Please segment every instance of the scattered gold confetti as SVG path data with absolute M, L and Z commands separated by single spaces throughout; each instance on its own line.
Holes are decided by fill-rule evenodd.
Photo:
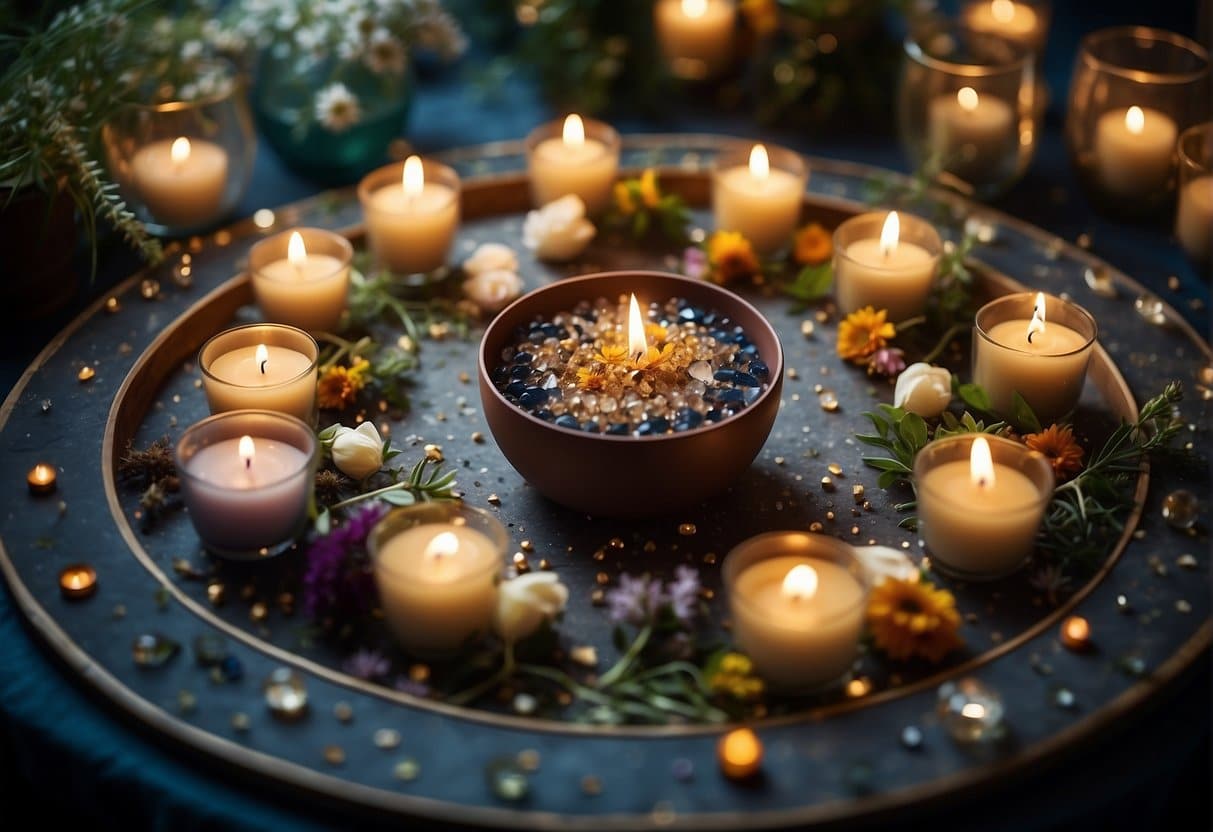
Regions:
M 86 365 L 81 367 L 77 374 L 78 381 L 83 382 L 87 382 L 94 378 L 95 374 L 95 369 L 90 365 Z
M 678 528 L 678 533 L 682 536 L 694 536 L 697 532 L 697 526 L 693 523 L 681 523 Z
M 265 621 L 268 615 L 268 606 L 263 602 L 258 601 L 251 606 L 250 613 L 250 618 L 254 621 L 259 623 Z
M 345 752 L 340 746 L 334 745 L 325 746 L 324 753 L 324 758 L 330 765 L 339 766 L 345 762 Z
M 429 665 L 418 663 L 410 666 L 408 672 L 409 679 L 414 682 L 424 683 L 430 679 L 431 671 Z
M 837 463 L 830 463 L 827 467 L 828 471 L 833 475 L 839 477 L 843 476 L 843 470 L 841 466 Z
M 339 722 L 348 723 L 352 721 L 354 714 L 353 708 L 351 704 L 343 700 L 335 703 L 333 707 L 333 712 L 334 716 Z
M 709 565 L 714 565 L 717 561 L 717 554 L 713 552 L 709 552 L 703 556 L 703 563 Z
M 813 521 L 809 526 L 809 530 L 816 533 L 822 531 L 824 527 L 822 523 L 817 521 Z
M 533 773 L 539 769 L 541 760 L 540 752 L 534 749 L 524 749 L 517 754 L 516 760 L 520 768 L 525 771 Z
M 458 380 L 462 383 L 467 384 L 470 380 L 469 374 L 465 371 L 461 371 L 458 375 Z
M 218 607 L 224 603 L 226 596 L 226 589 L 224 584 L 220 582 L 213 582 L 207 585 L 207 597 L 212 606 Z
M 496 494 L 492 492 L 486 499 L 488 503 L 495 506 L 501 506 L 501 501 L 500 497 Z
M 872 681 L 867 677 L 860 676 L 852 679 L 847 683 L 846 690 L 847 696 L 851 698 L 858 698 L 867 695 L 872 689 Z
M 582 645 L 574 647 L 570 650 L 569 656 L 572 661 L 580 665 L 587 667 L 596 667 L 598 663 L 598 658 L 596 648 L 591 645 Z
M 610 576 L 605 572 L 598 572 L 595 577 L 596 582 L 600 585 L 604 585 L 608 584 L 610 580 Z
M 809 338 L 813 336 L 815 328 L 814 321 L 806 319 L 801 322 L 800 331 L 804 337 Z
M 477 444 L 483 444 L 485 441 L 484 433 L 477 431 L 472 433 L 471 438 L 472 441 Z
M 116 313 L 121 310 L 121 303 L 117 297 L 111 296 L 105 301 L 105 308 L 107 312 L 111 314 Z
M 526 553 L 530 553 L 534 551 L 534 545 L 532 541 L 528 539 L 524 539 L 519 544 L 522 551 Z
M 591 796 L 600 794 L 602 790 L 601 779 L 594 775 L 585 775 L 581 780 L 581 788 L 584 794 Z
M 864 501 L 865 487 L 861 484 L 855 484 L 852 488 L 852 495 L 856 503 L 861 503 Z
M 547 559 L 545 558 L 540 560 L 538 566 L 540 570 L 546 571 L 550 571 L 552 568 L 552 563 Z
M 434 462 L 440 462 L 444 461 L 443 453 L 441 446 L 434 444 L 428 444 L 424 446 L 424 452 L 427 459 Z
M 821 479 L 821 486 L 824 491 L 829 492 L 833 492 L 835 488 L 834 482 L 830 476 L 823 476 Z

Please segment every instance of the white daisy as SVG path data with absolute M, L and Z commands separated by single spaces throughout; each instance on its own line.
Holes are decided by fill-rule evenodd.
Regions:
M 383 29 L 379 29 L 371 37 L 364 59 L 367 66 L 376 74 L 402 75 L 405 71 L 406 61 L 406 52 L 402 43 L 390 33 Z
M 321 89 L 315 95 L 315 114 L 317 119 L 324 127 L 333 132 L 341 132 L 358 123 L 361 115 L 358 99 L 344 84 L 338 82 Z

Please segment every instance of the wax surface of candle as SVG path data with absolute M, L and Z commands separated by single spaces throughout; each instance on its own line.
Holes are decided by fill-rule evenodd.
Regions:
M 799 219 L 804 187 L 804 179 L 786 171 L 766 164 L 756 169 L 753 161 L 748 165 L 737 165 L 717 172 L 713 182 L 712 199 L 716 229 L 741 232 L 750 242 L 759 254 L 770 254 L 789 244 Z M 762 159 L 766 163 L 766 152 L 763 148 Z
M 1093 153 L 1100 183 L 1111 195 L 1126 199 L 1153 196 L 1165 191 L 1172 168 L 1178 132 L 1176 121 L 1159 110 L 1134 106 L 1126 109 L 1113 109 L 1101 115 L 1096 123 Z
M 536 206 L 543 206 L 567 194 L 576 194 L 582 199 L 589 214 L 599 213 L 609 206 L 618 169 L 618 159 L 603 141 L 585 135 L 583 122 L 577 116 L 569 116 L 561 136 L 542 139 L 534 148 L 529 159 L 529 174 L 533 200 Z
M 253 271 L 253 287 L 257 302 L 267 320 L 286 324 L 310 331 L 328 331 L 335 328 L 346 305 L 350 265 L 333 255 L 307 252 L 297 231 L 291 241 L 292 248 L 298 240 L 299 245 L 288 257 L 270 261 Z
M 228 155 L 218 144 L 200 139 L 184 139 L 155 141 L 137 151 L 131 161 L 131 176 L 141 199 L 156 222 L 171 226 L 187 227 L 202 226 L 218 217 L 227 183 Z
M 236 348 L 217 357 L 209 366 L 209 372 L 220 380 L 243 386 L 254 387 L 274 386 L 293 380 L 306 371 L 311 363 L 307 356 L 288 348 L 270 345 L 265 347 L 266 359 L 263 367 L 258 360 L 258 346 L 249 346 Z
M 726 67 L 733 54 L 735 7 L 729 0 L 658 0 L 655 10 L 656 29 L 661 50 L 677 74 L 691 78 L 705 78 L 713 76 Z
M 974 30 L 997 35 L 1034 49 L 1039 48 L 1043 39 L 1043 23 L 1034 9 L 1023 3 L 1017 3 L 1012 0 L 992 0 L 992 2 L 977 2 L 968 6 L 963 16 L 965 23 Z
M 220 441 L 201 449 L 192 457 L 187 465 L 192 475 L 208 483 L 235 489 L 253 489 L 276 483 L 296 472 L 306 462 L 306 455 L 299 449 L 290 444 L 268 440 L 254 440 L 255 452 L 251 460 L 245 460 L 240 453 L 240 439 L 229 439 Z
M 1080 332 L 1058 323 L 1047 322 L 1044 330 L 1034 334 L 1030 344 L 1027 338 L 1029 319 L 1011 319 L 989 327 L 987 339 L 975 338 L 974 381 L 986 391 L 997 413 L 1012 413 L 1014 395 L 1017 391 L 1046 425 L 1069 412 L 1080 396 L 1091 351 L 1083 348 L 1089 341 Z
M 1189 256 L 1198 261 L 1206 264 L 1210 261 L 1213 244 L 1213 176 L 1206 175 L 1197 177 L 1186 183 L 1180 190 L 1176 226 L 1176 233 L 1182 246 Z
M 266 359 L 263 373 L 257 356 L 258 346 L 251 345 L 234 348 L 217 356 L 207 367 L 208 374 L 203 375 L 204 388 L 212 413 L 248 408 L 273 410 L 290 414 L 310 423 L 314 417 L 316 389 L 316 373 L 307 371 L 313 365 L 308 356 L 287 347 L 266 346 Z
M 946 169 L 970 181 L 979 182 L 995 179 L 1015 163 L 1018 139 L 1014 113 L 1010 104 L 991 94 L 980 95 L 973 87 L 964 87 L 955 93 L 938 96 L 930 102 L 928 116 L 928 141 L 931 152 L 939 154 Z
M 1030 341 L 1027 335 L 1030 319 L 1013 319 L 996 324 L 987 331 L 991 339 L 1010 348 L 1034 355 L 1061 355 L 1081 349 L 1088 340 L 1075 330 L 1058 323 L 1047 322 L 1043 330 L 1033 333 Z
M 888 310 L 888 319 L 895 322 L 907 319 L 921 312 L 929 295 L 936 271 L 936 258 L 922 246 L 895 238 L 891 244 L 874 237 L 855 240 L 846 247 L 845 256 L 837 261 L 836 285 L 839 308 L 845 315 L 866 306 Z
M 386 620 L 405 648 L 423 653 L 449 651 L 461 646 L 475 633 L 490 628 L 497 597 L 496 575 L 501 562 L 501 554 L 486 534 L 468 526 L 449 523 L 427 523 L 408 528 L 384 541 L 375 558 L 375 575 Z
M 450 247 L 459 223 L 460 209 L 456 191 L 444 183 L 423 180 L 421 161 L 414 156 L 406 161 L 403 181 L 380 187 L 371 194 L 365 210 L 368 235 L 373 249 L 380 259 L 394 271 L 402 273 L 430 272 L 445 264 Z M 412 171 L 417 171 L 415 179 L 409 175 Z

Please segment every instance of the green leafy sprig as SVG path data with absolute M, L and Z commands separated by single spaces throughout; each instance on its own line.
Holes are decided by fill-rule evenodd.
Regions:
M 682 197 L 674 193 L 662 193 L 654 169 L 646 169 L 640 177 L 622 179 L 616 183 L 614 205 L 605 217 L 606 225 L 624 230 L 636 239 L 643 239 L 654 231 L 670 242 L 678 244 L 686 243 L 688 236 L 687 229 L 691 221 L 689 209 Z
M 394 506 L 408 506 L 420 501 L 456 499 L 455 487 L 456 470 L 442 471 L 443 463 L 424 456 L 406 472 L 404 468 L 392 468 L 378 475 L 380 481 L 386 478 L 389 482 L 326 506 L 317 507 L 314 511 L 314 526 L 317 534 L 326 534 L 331 530 L 333 513 L 370 499 L 379 499 Z M 384 459 L 389 459 L 401 453 L 384 441 Z M 331 446 L 331 436 L 326 437 L 325 431 L 319 434 L 322 443 L 327 439 Z M 325 430 L 334 431 L 340 425 Z

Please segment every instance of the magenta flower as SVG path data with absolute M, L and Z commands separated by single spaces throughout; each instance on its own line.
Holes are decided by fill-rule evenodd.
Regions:
M 387 511 L 388 505 L 375 501 L 351 512 L 344 524 L 313 540 L 307 551 L 305 572 L 303 578 L 303 609 L 306 615 L 314 620 L 332 616 L 356 615 L 368 612 L 375 602 L 376 592 L 368 558 L 365 551 L 366 540 L 371 530 Z
M 870 356 L 867 367 L 869 374 L 879 375 L 891 378 L 895 376 L 905 369 L 906 365 L 904 358 L 904 353 L 900 348 L 880 348 Z

